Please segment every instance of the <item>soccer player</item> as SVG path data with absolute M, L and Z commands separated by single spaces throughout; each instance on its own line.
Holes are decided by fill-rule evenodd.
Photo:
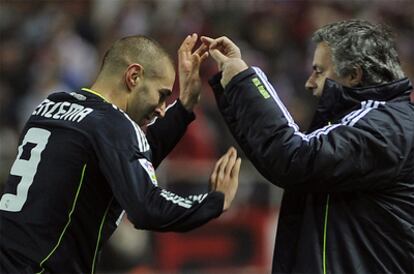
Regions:
M 216 217 L 229 208 L 237 189 L 240 160 L 232 147 L 216 164 L 210 179 L 211 193 L 182 197 L 159 187 L 154 170 L 177 143 L 194 117 L 192 110 L 199 100 L 200 90 L 199 65 L 209 55 L 203 46 L 192 52 L 198 36 L 194 34 L 187 37 L 179 49 L 179 69 L 180 95 L 177 101 L 166 109 L 166 99 L 170 95 L 175 77 L 174 66 L 169 56 L 157 42 L 143 36 L 133 36 L 120 39 L 107 51 L 99 74 L 93 86 L 69 93 L 53 93 L 34 110 L 22 133 L 17 158 L 13 164 L 0 203 L 0 273 L 90 273 L 95 271 L 100 249 L 116 228 L 125 212 L 129 219 L 137 228 L 158 231 L 186 231 L 197 227 Z M 139 128 L 155 118 L 163 116 L 147 128 L 147 135 Z
M 301 133 L 264 73 L 258 67 L 250 67 L 242 60 L 239 48 L 226 37 L 215 39 L 201 38 L 210 48 L 210 54 L 217 62 L 222 72 L 211 80 L 219 108 L 234 136 L 246 154 L 261 173 L 272 183 L 285 189 L 281 206 L 273 264 L 273 273 L 414 273 L 414 94 L 412 85 L 403 73 L 391 34 L 381 26 L 360 20 L 351 20 L 332 23 L 314 32 L 313 39 L 316 45 L 313 61 L 313 71 L 306 83 L 306 88 L 320 99 L 309 134 Z

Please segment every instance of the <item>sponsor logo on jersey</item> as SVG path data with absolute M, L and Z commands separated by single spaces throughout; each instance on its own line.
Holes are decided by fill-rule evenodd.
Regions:
M 208 194 L 201 194 L 197 195 L 191 195 L 187 198 L 193 201 L 193 202 L 197 202 L 200 203 L 206 198 Z
M 166 199 L 166 200 L 185 208 L 191 208 L 193 203 L 191 200 L 187 199 L 176 194 L 163 189 L 160 195 Z
M 93 111 L 93 109 L 85 107 L 81 105 L 74 103 L 70 103 L 65 101 L 63 102 L 55 102 L 48 99 L 45 99 L 34 111 L 31 115 L 35 115 L 53 119 L 57 119 L 78 122 L 80 122 Z
M 152 163 L 145 159 L 139 159 L 139 161 L 141 165 L 147 173 L 150 178 L 152 183 L 156 186 L 158 186 L 157 180 L 154 168 L 153 167 Z
M 252 80 L 253 84 L 255 85 L 262 96 L 266 99 L 270 98 L 270 96 L 268 92 L 264 86 L 263 85 L 261 81 L 256 77 L 255 76 Z

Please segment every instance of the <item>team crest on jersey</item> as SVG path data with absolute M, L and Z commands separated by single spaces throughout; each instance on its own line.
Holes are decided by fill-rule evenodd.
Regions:
M 141 165 L 147 173 L 149 176 L 152 182 L 155 186 L 158 186 L 157 180 L 154 168 L 153 167 L 152 163 L 145 159 L 139 159 L 139 161 Z

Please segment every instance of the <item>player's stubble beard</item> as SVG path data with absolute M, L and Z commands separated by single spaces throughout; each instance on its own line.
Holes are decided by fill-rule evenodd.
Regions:
M 145 125 L 155 118 L 154 115 L 156 106 L 152 106 L 148 101 L 150 98 L 149 93 L 150 91 L 147 86 L 144 84 L 136 89 L 129 97 L 127 101 L 126 110 L 125 112 L 141 127 Z

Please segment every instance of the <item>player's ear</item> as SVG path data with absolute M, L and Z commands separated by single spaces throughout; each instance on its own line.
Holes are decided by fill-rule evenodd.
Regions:
M 127 68 L 126 72 L 125 73 L 125 83 L 128 90 L 128 91 L 132 91 L 140 82 L 142 80 L 143 72 L 144 74 L 144 69 L 142 65 L 135 63 L 134 64 L 130 64 Z

